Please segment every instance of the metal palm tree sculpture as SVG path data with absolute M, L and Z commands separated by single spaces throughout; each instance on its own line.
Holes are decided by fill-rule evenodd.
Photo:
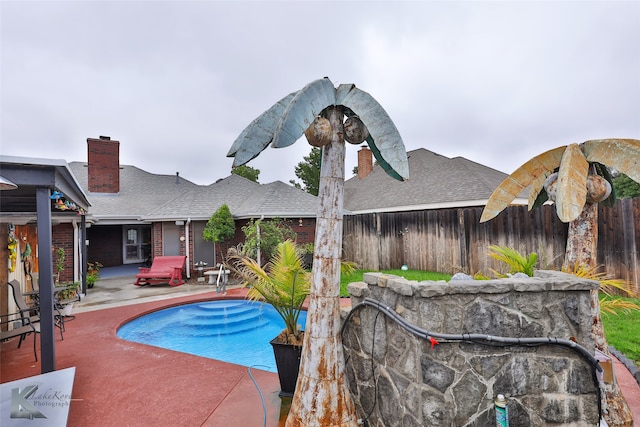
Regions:
M 530 186 L 529 209 L 539 206 L 549 199 L 556 202 L 556 211 L 561 221 L 569 223 L 566 251 L 562 270 L 573 271 L 578 267 L 596 268 L 598 226 L 597 215 L 599 202 L 612 206 L 615 202 L 615 195 L 607 165 L 627 175 L 636 182 L 640 182 L 640 140 L 629 139 L 588 140 L 580 145 L 573 144 L 552 149 L 529 160 L 505 179 L 492 193 L 479 222 L 485 222 L 495 217 L 510 204 L 521 191 Z M 631 413 L 615 384 L 605 386 L 608 409 L 607 422 L 611 425 L 625 425 Z M 609 352 L 601 320 L 598 290 L 591 292 L 591 300 L 593 321 L 592 333 L 597 349 L 605 353 Z
M 640 140 L 630 139 L 604 139 L 587 141 L 579 145 L 573 144 L 556 148 L 543 153 L 529 160 L 510 175 L 494 190 L 484 209 L 480 222 L 485 222 L 495 217 L 510 204 L 521 191 L 530 186 L 529 209 L 539 206 L 550 199 L 556 202 L 556 211 L 560 220 L 569 223 L 569 230 L 564 268 L 571 269 L 576 265 L 595 266 L 597 235 L 597 202 L 611 206 L 616 202 L 607 165 L 627 175 L 636 182 L 640 182 Z
M 304 134 L 312 145 L 323 147 L 320 177 L 319 198 L 310 300 L 299 376 L 293 401 L 286 426 L 357 426 L 357 416 L 346 383 L 340 328 L 339 302 L 342 231 L 345 141 L 356 144 L 366 141 L 378 162 L 390 176 L 400 180 L 408 179 L 408 163 L 405 147 L 395 126 L 383 108 L 367 93 L 350 84 L 342 84 L 336 88 L 327 77 L 312 82 L 300 90 L 286 96 L 257 118 L 242 132 L 233 144 L 227 156 L 234 157 L 234 167 L 244 164 L 254 158 L 269 145 L 275 148 L 288 147 Z

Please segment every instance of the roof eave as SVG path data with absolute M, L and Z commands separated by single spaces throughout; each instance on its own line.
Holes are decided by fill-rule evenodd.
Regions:
M 482 199 L 480 200 L 471 200 L 435 203 L 411 205 L 395 206 L 378 208 L 364 209 L 354 209 L 350 211 L 350 214 L 385 213 L 390 212 L 399 212 L 423 210 L 431 210 L 453 208 L 480 207 L 486 205 L 489 199 Z M 528 205 L 528 200 L 521 198 L 515 198 L 511 205 Z

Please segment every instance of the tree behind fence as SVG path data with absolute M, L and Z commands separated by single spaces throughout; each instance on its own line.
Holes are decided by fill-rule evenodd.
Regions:
M 407 264 L 408 268 L 449 273 L 464 272 L 468 274 L 482 273 L 489 274 L 491 268 L 500 271 L 503 266 L 488 255 L 490 245 L 506 246 L 514 248 L 524 254 L 534 252 L 539 254 L 539 268 L 560 270 L 563 262 L 567 235 L 567 226 L 558 219 L 553 204 L 529 211 L 526 206 L 511 206 L 494 219 L 485 223 L 478 223 L 483 207 L 444 209 L 406 212 L 345 215 L 343 245 L 345 259 L 356 262 L 362 269 L 377 270 L 397 268 Z M 636 291 L 640 291 L 640 198 L 619 200 L 613 208 L 599 207 L 598 261 L 611 276 L 629 281 L 634 284 Z

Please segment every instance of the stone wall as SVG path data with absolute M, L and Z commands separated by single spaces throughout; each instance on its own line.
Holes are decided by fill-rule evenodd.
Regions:
M 345 354 L 349 383 L 360 414 L 368 426 L 495 426 L 493 402 L 499 393 L 507 396 L 510 426 L 598 425 L 598 401 L 590 364 L 574 350 L 554 345 L 523 346 L 519 345 L 505 347 L 495 342 L 468 342 L 439 340 L 438 345 L 409 333 L 377 309 L 367 306 L 356 308 L 366 297 L 377 300 L 394 310 L 408 322 L 433 333 L 462 334 L 482 334 L 515 338 L 534 337 L 554 337 L 566 340 L 574 340 L 591 354 L 595 353 L 591 330 L 590 290 L 597 288 L 598 283 L 557 272 L 537 271 L 534 278 L 506 279 L 483 281 L 417 282 L 379 273 L 365 273 L 364 282 L 351 283 L 348 287 L 352 301 L 353 312 L 344 329 Z

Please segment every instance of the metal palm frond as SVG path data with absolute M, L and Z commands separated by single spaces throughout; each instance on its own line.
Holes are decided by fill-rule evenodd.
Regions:
M 603 139 L 601 140 L 591 140 L 584 142 L 584 153 L 588 162 L 597 162 L 606 165 L 619 171 L 625 174 L 635 181 L 640 183 L 640 140 L 630 139 Z
M 381 105 L 369 94 L 352 85 L 350 89 L 339 95 L 345 95 L 340 100 L 340 105 L 348 108 L 357 114 L 369 131 L 367 142 L 377 161 L 390 176 L 400 180 L 409 179 L 408 162 L 404 145 L 401 137 L 393 122 Z
M 254 158 L 270 144 L 273 139 L 276 127 L 282 115 L 296 94 L 296 91 L 283 98 L 249 124 L 235 140 L 226 157 L 234 157 L 233 167 L 241 166 Z
M 397 129 L 386 112 L 375 99 L 352 84 L 342 84 L 336 89 L 327 77 L 313 81 L 300 90 L 285 97 L 249 124 L 236 139 L 227 155 L 234 158 L 233 167 L 245 164 L 254 158 L 270 144 L 275 148 L 281 148 L 291 145 L 301 137 L 317 116 L 321 115 L 328 107 L 339 106 L 344 114 L 348 116 L 357 115 L 368 129 L 369 136 L 366 140 L 377 161 L 389 175 L 398 180 L 407 180 L 409 176 L 407 155 L 403 142 Z
M 577 218 L 580 214 L 585 206 L 587 194 L 586 184 L 589 171 L 589 164 L 584 155 L 577 144 L 571 144 L 566 149 L 562 157 L 558 174 L 558 181 L 556 193 L 556 211 L 560 220 L 564 222 L 569 222 Z
M 534 179 L 531 185 L 528 202 L 528 210 L 531 211 L 532 209 L 540 206 L 548 200 L 548 196 L 544 188 L 544 184 L 548 176 L 552 173 L 547 171 L 538 176 L 536 179 Z
M 577 218 L 584 208 L 587 198 L 587 180 L 590 174 L 589 170 L 592 166 L 594 174 L 602 177 L 611 185 L 612 179 L 606 166 L 614 168 L 640 183 L 640 140 L 630 139 L 603 139 L 585 141 L 582 145 L 573 144 L 552 149 L 531 159 L 506 178 L 493 192 L 483 212 L 480 222 L 485 222 L 495 217 L 511 203 L 521 191 L 530 186 L 529 201 L 529 209 L 540 206 L 549 199 L 544 186 L 545 181 L 556 169 L 558 173 L 556 192 L 556 210 L 559 217 L 563 222 L 570 222 Z M 615 201 L 615 193 L 612 192 L 602 203 L 611 206 Z
M 508 206 L 518 195 L 523 190 L 544 174 L 548 175 L 560 166 L 561 160 L 567 146 L 561 146 L 538 155 L 526 162 L 504 180 L 494 191 L 490 197 L 483 211 L 480 222 L 484 222 L 492 219 Z
M 290 102 L 286 110 L 284 111 L 276 129 L 272 145 L 275 148 L 282 148 L 293 144 L 301 137 L 317 116 L 319 116 L 324 109 L 335 104 L 335 89 L 329 78 L 323 78 L 310 83 L 298 92 Z

